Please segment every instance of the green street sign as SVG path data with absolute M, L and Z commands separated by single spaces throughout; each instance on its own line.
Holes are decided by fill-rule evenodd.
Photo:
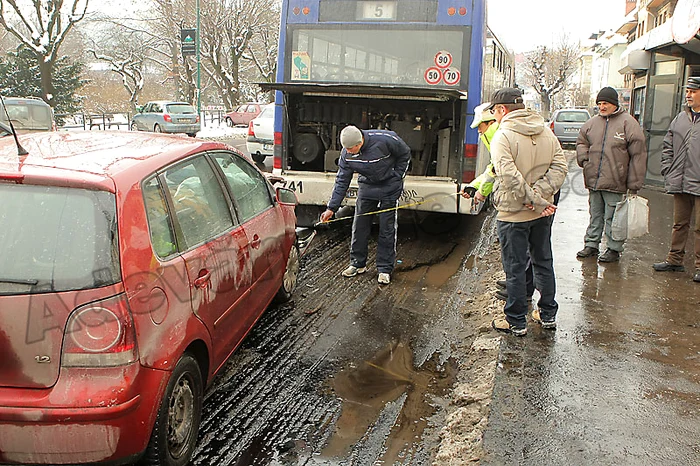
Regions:
M 181 48 L 183 56 L 192 56 L 196 55 L 196 29 L 192 28 L 182 28 L 180 33 L 181 39 Z

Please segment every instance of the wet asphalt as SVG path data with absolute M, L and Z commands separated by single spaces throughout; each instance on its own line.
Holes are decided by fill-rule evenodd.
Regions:
M 700 284 L 692 281 L 692 242 L 686 248 L 686 273 L 659 273 L 652 270 L 652 263 L 664 260 L 669 246 L 673 207 L 672 197 L 657 188 L 642 189 L 639 194 L 650 201 L 650 233 L 629 241 L 619 263 L 599 264 L 595 258 L 577 259 L 575 253 L 583 247 L 583 239 L 588 220 L 587 192 L 584 188 L 580 169 L 573 165 L 563 191 L 553 230 L 553 251 L 557 282 L 557 299 L 560 305 L 557 331 L 543 330 L 530 321 L 527 337 L 505 336 L 502 342 L 488 426 L 484 434 L 484 465 L 700 465 Z

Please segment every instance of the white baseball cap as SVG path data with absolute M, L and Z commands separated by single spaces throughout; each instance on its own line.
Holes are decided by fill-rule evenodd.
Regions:
M 474 110 L 474 118 L 470 126 L 472 128 L 477 128 L 480 123 L 495 120 L 495 116 L 492 111 L 488 109 L 492 104 L 489 102 L 485 102 L 478 106 Z

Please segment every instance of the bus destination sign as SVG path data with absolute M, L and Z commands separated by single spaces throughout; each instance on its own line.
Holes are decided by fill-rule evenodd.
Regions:
M 358 20 L 365 21 L 379 21 L 396 20 L 396 1 L 362 1 L 357 3 Z

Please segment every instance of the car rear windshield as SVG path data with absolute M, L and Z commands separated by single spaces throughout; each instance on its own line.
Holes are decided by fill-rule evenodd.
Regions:
M 107 192 L 61 187 L 7 184 L 0 184 L 0 244 L 3 252 L 0 256 L 0 295 L 25 294 L 66 291 L 96 288 L 113 284 L 120 280 L 115 199 L 114 194 Z
M 196 110 L 193 106 L 185 104 L 171 104 L 166 106 L 167 108 L 167 113 L 180 114 L 196 114 Z
M 570 111 L 566 112 L 561 112 L 557 115 L 556 122 L 586 122 L 589 118 L 588 113 L 584 112 L 577 112 Z
M 53 121 L 50 108 L 47 104 L 40 104 L 30 101 L 24 102 L 20 101 L 18 102 L 5 102 L 8 114 L 16 130 L 33 130 L 50 131 L 53 126 Z M 6 122 L 7 118 L 2 111 L 0 121 Z

